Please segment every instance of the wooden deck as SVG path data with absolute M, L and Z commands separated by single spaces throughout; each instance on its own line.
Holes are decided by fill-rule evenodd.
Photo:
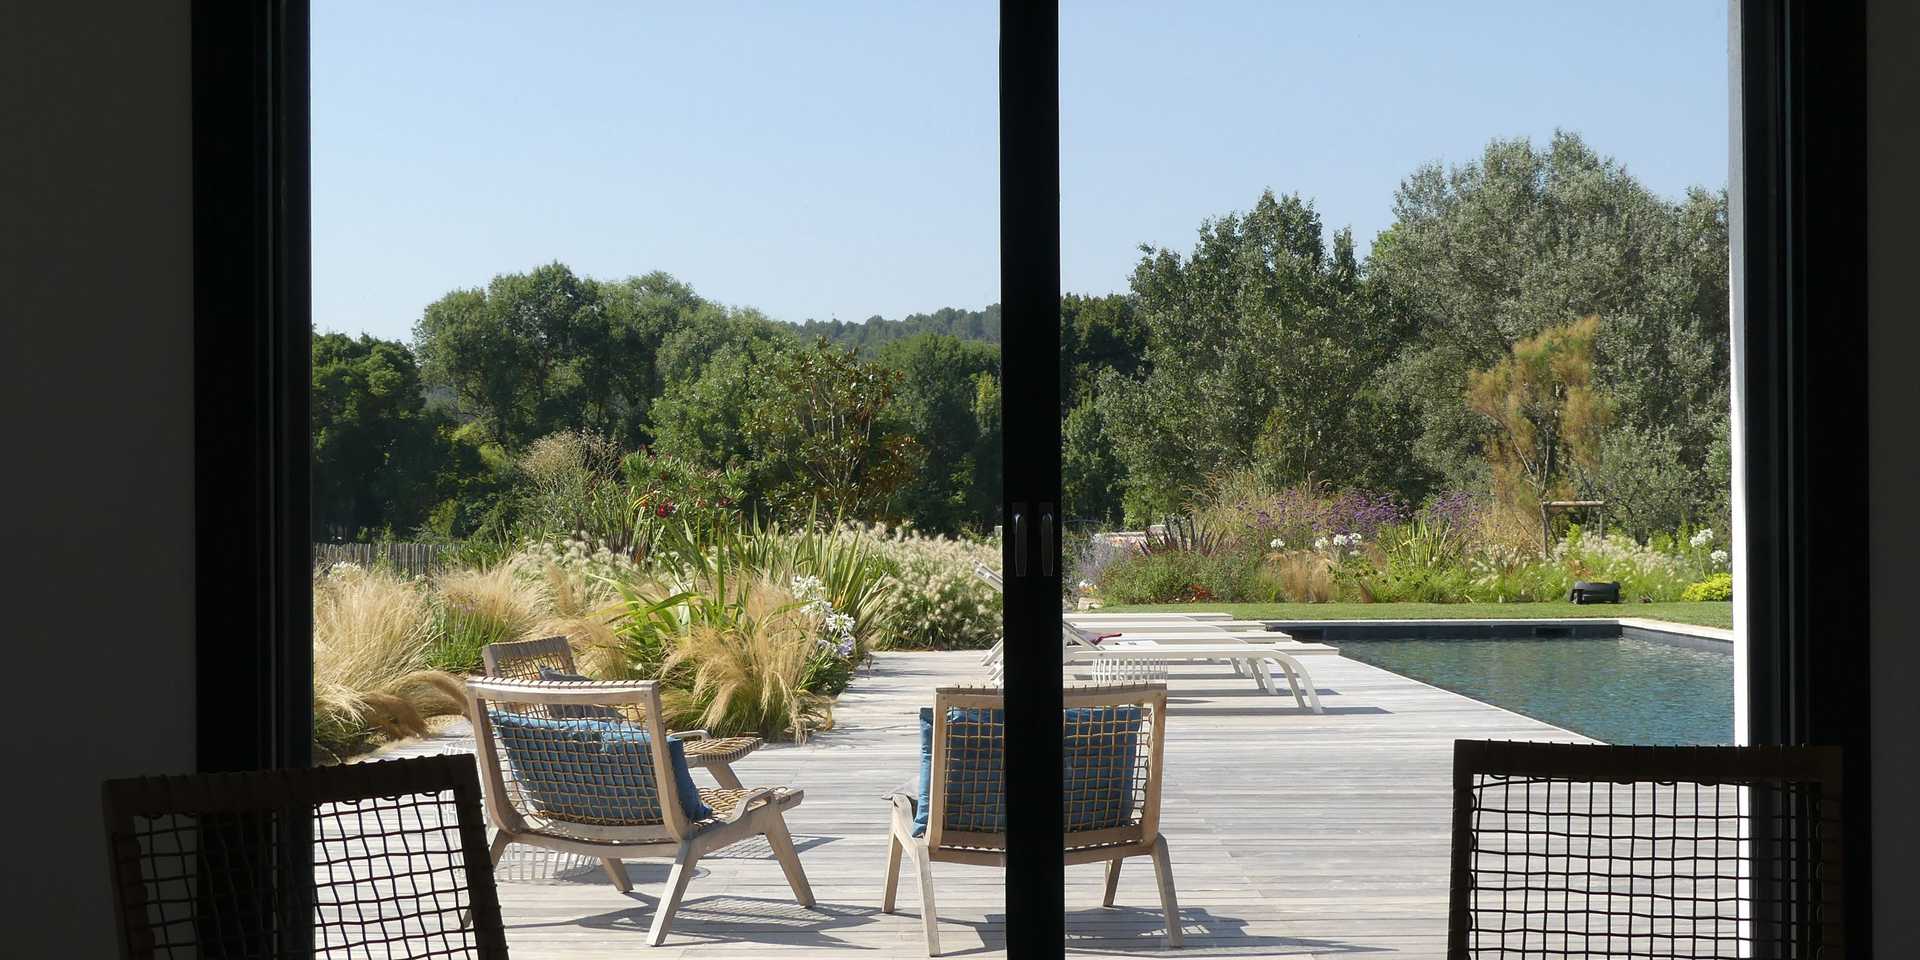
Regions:
M 1152 871 L 1141 861 L 1123 873 L 1116 908 L 1099 908 L 1102 874 L 1098 865 L 1068 870 L 1069 949 L 1079 955 L 1440 958 L 1445 944 L 1452 741 L 1457 737 L 1581 741 L 1575 734 L 1345 658 L 1326 656 L 1309 661 L 1327 712 L 1315 716 L 1215 666 L 1172 667 L 1163 830 L 1170 843 L 1186 938 L 1186 949 L 1165 952 Z M 788 818 L 819 904 L 812 911 L 796 907 L 765 844 L 743 844 L 702 860 L 667 944 L 649 950 L 643 938 L 668 867 L 664 861 L 630 862 L 634 893 L 618 894 L 596 863 L 520 846 L 510 850 L 498 877 L 510 945 L 515 958 L 564 958 L 925 957 L 911 872 L 902 878 L 900 913 L 879 914 L 886 842 L 884 793 L 915 778 L 918 748 L 916 712 L 936 686 L 979 682 L 978 653 L 883 653 L 839 700 L 836 728 L 803 746 L 768 747 L 736 766 L 747 786 L 786 784 L 806 789 L 806 801 Z M 1001 871 L 935 864 L 943 943 L 948 956 L 1003 957 Z M 472 749 L 462 724 L 435 739 L 405 745 L 386 756 Z

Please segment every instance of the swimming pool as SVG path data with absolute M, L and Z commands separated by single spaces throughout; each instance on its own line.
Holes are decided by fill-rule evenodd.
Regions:
M 1346 656 L 1609 743 L 1664 745 L 1733 743 L 1733 658 L 1730 652 L 1625 637 L 1613 639 L 1458 639 L 1350 640 L 1335 643 Z

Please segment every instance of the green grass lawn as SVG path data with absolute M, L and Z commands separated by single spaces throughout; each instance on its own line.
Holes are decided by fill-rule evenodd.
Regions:
M 1679 602 L 1578 605 L 1566 602 L 1425 604 L 1421 603 L 1208 603 L 1190 604 L 1118 605 L 1100 608 L 1108 612 L 1159 610 L 1215 610 L 1232 612 L 1236 618 L 1252 620 L 1439 619 L 1611 618 L 1628 617 L 1655 619 L 1730 629 L 1732 625 L 1732 605 L 1728 602 Z

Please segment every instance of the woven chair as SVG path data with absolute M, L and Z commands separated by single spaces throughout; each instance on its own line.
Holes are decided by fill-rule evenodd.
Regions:
M 1113 907 L 1122 863 L 1130 857 L 1150 857 L 1153 863 L 1167 929 L 1166 946 L 1177 949 L 1183 942 L 1167 844 L 1158 830 L 1167 691 L 1163 683 L 1068 688 L 1063 710 L 1065 864 L 1105 863 L 1107 867 L 1103 906 Z M 929 956 L 940 954 L 931 863 L 940 862 L 1006 867 L 1006 802 L 1003 758 L 1006 735 L 1003 691 L 977 688 L 937 689 L 933 707 L 922 719 L 924 742 L 932 747 L 922 786 L 927 794 L 928 815 L 916 824 L 919 797 L 892 794 L 889 852 L 882 910 L 893 913 L 903 853 L 914 864 L 921 892 L 923 927 Z
M 578 674 L 570 643 L 563 635 L 529 640 L 488 644 L 483 651 L 484 669 L 488 677 L 529 680 L 542 680 L 540 668 L 567 674 Z M 751 754 L 763 745 L 762 738 L 747 736 L 710 738 L 705 730 L 673 731 L 674 736 L 684 743 L 687 762 L 690 767 L 706 769 L 720 787 L 736 790 L 742 789 L 742 783 L 730 765 Z
M 507 954 L 481 811 L 481 793 L 471 756 L 450 755 L 322 768 L 117 780 L 104 783 L 103 794 L 121 957 L 126 958 L 276 957 L 505 958 Z
M 782 787 L 697 789 L 675 772 L 671 755 L 684 747 L 663 729 L 658 688 L 654 682 L 565 682 L 475 678 L 468 681 L 469 712 L 475 735 L 487 815 L 497 831 L 491 846 L 494 862 L 515 842 L 600 859 L 620 892 L 632 890 L 621 860 L 671 856 L 674 865 L 650 927 L 649 945 L 663 943 L 700 857 L 745 839 L 764 835 L 800 905 L 809 907 L 815 901 L 784 820 L 784 812 L 800 804 L 803 791 Z M 687 794 L 695 792 L 710 813 L 689 810 Z
M 1516 957 L 1702 958 L 1753 957 L 1799 960 L 1847 956 L 1842 752 L 1836 747 L 1714 746 L 1634 746 L 1458 740 L 1455 744 L 1448 957 L 1470 960 Z

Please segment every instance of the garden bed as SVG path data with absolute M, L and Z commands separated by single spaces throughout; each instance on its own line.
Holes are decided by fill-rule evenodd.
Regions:
M 1237 620 L 1424 620 L 1595 618 L 1644 618 L 1726 629 L 1733 627 L 1733 611 L 1731 602 L 1673 602 L 1576 605 L 1564 602 L 1498 603 L 1226 603 L 1117 605 L 1100 607 L 1107 612 L 1220 610 L 1232 613 Z

